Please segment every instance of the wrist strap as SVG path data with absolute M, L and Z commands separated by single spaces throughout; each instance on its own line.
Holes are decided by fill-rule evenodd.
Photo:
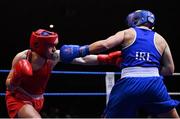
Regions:
M 80 49 L 80 57 L 83 57 L 90 54 L 89 49 L 89 45 L 83 45 L 85 46 L 81 46 Z

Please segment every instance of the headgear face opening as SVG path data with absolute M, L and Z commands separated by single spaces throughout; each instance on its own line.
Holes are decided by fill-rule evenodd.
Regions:
M 54 44 L 55 46 L 55 42 L 57 38 L 58 40 L 58 35 L 57 33 L 48 31 L 43 29 L 40 29 L 34 32 L 32 32 L 30 39 L 30 47 L 32 50 L 33 51 L 40 55 L 41 56 L 45 58 L 47 58 L 46 56 L 47 48 L 48 50 L 48 45 L 52 45 Z
M 133 12 L 128 15 L 126 21 L 127 19 L 127 23 L 129 27 L 134 27 L 142 25 L 144 25 L 150 28 L 151 28 L 153 27 L 155 22 L 155 18 L 154 14 L 149 11 L 145 10 L 138 10 L 134 12 Z

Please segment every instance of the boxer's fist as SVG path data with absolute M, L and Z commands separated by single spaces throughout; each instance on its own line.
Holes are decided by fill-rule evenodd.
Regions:
M 32 67 L 29 61 L 25 59 L 21 59 L 23 60 L 19 60 L 14 66 L 13 77 L 11 81 L 11 83 L 15 85 L 19 85 L 21 78 L 21 77 L 26 76 L 32 76 L 33 70 L 32 72 Z
M 116 66 L 120 67 L 120 63 L 122 62 L 122 58 L 121 55 L 122 55 L 121 51 L 114 51 L 116 52 L 112 52 L 108 54 L 100 54 L 98 55 L 98 59 L 99 63 L 106 64 L 116 65 Z
M 60 49 L 60 56 L 61 62 L 66 63 L 70 63 L 74 58 L 83 57 L 89 54 L 89 49 L 88 45 L 83 46 L 75 45 L 63 45 Z

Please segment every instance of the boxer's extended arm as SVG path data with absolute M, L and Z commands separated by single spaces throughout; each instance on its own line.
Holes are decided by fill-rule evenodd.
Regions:
M 88 55 L 84 57 L 76 58 L 70 63 L 74 64 L 89 65 L 97 65 L 101 64 L 106 65 L 106 64 L 111 65 L 115 65 L 119 67 L 122 60 L 121 55 L 121 51 L 114 51 L 116 52 L 112 52 L 108 54 L 91 55 Z
M 87 55 L 92 54 L 99 53 L 112 48 L 119 45 L 123 42 L 124 38 L 126 32 L 128 32 L 128 30 L 122 30 L 124 31 L 120 31 L 115 34 L 104 40 L 100 40 L 93 43 L 89 45 L 80 46 L 78 45 L 63 45 L 60 49 L 60 53 L 61 61 L 64 63 L 68 63 L 72 62 L 72 61 L 74 58 L 83 57 Z

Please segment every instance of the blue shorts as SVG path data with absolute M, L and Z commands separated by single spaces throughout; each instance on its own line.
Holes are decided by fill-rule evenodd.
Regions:
M 143 108 L 148 114 L 153 115 L 164 113 L 169 111 L 178 105 L 179 103 L 178 101 L 172 100 L 168 93 L 167 89 L 163 81 L 163 77 L 130 77 L 132 78 L 127 78 L 119 79 L 114 86 L 110 94 L 109 101 L 105 110 L 103 116 L 107 118 L 129 117 L 136 117 L 138 109 Z

